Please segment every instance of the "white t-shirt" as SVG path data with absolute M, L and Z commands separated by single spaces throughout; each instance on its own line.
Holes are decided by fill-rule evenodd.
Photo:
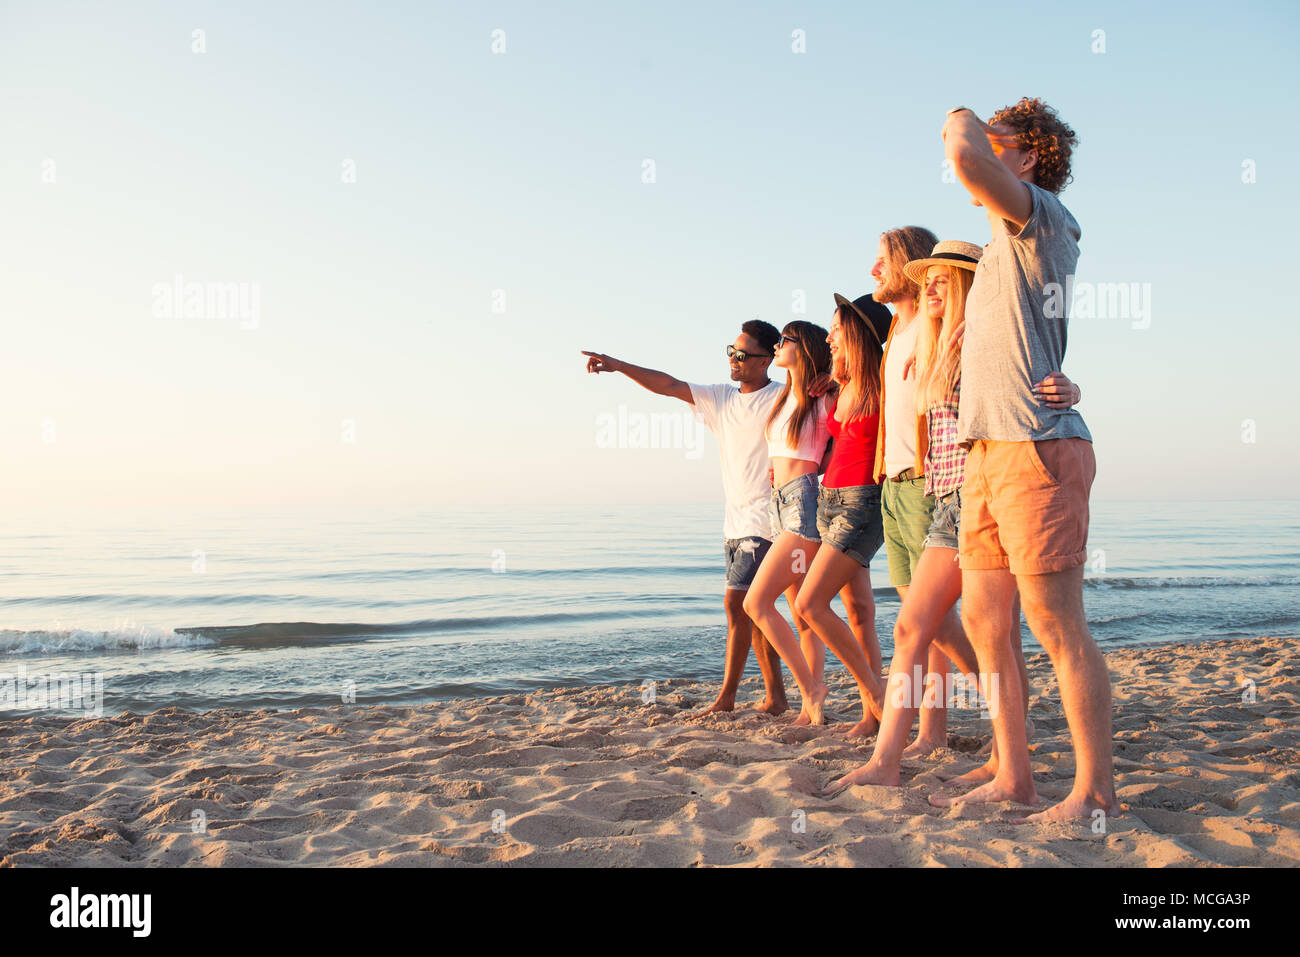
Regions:
M 889 344 L 889 352 L 884 369 L 885 401 L 884 405 L 885 423 L 885 441 L 884 462 L 886 474 L 891 477 L 916 465 L 916 387 L 917 379 L 914 368 L 907 379 L 903 379 L 903 369 L 915 348 L 920 326 L 919 314 L 904 328 L 896 327 L 894 335 Z
M 750 536 L 771 540 L 768 508 L 772 487 L 768 478 L 769 459 L 764 431 L 767 420 L 784 384 L 773 381 L 763 388 L 745 394 L 731 384 L 705 385 L 690 384 L 696 417 L 718 437 L 725 502 L 724 539 L 736 539 Z

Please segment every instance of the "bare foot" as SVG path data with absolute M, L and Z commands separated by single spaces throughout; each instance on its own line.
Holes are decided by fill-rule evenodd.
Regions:
M 906 748 L 900 756 L 904 759 L 914 759 L 923 757 L 939 749 L 947 746 L 946 736 L 940 740 L 923 739 L 919 738 Z
M 789 709 L 788 701 L 782 699 L 778 701 L 774 701 L 769 698 L 766 698 L 753 706 L 753 710 L 775 716 L 783 713 Z
M 1104 811 L 1106 817 L 1117 817 L 1123 812 L 1113 792 L 1109 803 L 1087 795 L 1077 795 L 1072 791 L 1064 800 L 1043 811 L 1021 819 L 1014 819 L 1012 823 L 1022 824 L 1087 822 L 1092 820 L 1096 812 Z
M 823 705 L 828 693 L 828 686 L 823 683 L 814 685 L 804 700 L 804 709 L 810 717 L 810 725 L 823 725 L 825 721 L 823 710 Z
M 897 768 L 891 770 L 876 766 L 874 762 L 870 762 L 833 782 L 823 789 L 823 794 L 829 795 L 851 786 L 871 784 L 897 787 L 900 783 L 900 774 Z
M 811 717 L 805 706 L 793 722 L 794 725 L 799 726 L 806 726 L 811 724 Z
M 1012 802 L 1032 806 L 1040 803 L 1032 782 L 1021 788 L 1004 785 L 995 779 L 981 785 L 966 793 L 953 796 L 943 795 L 930 795 L 928 799 L 931 805 L 937 807 L 949 807 L 964 803 L 993 803 Z
M 992 780 L 996 775 L 996 763 L 992 761 L 973 770 L 943 782 L 944 786 L 963 787 L 974 787 Z
M 848 738 L 865 738 L 876 734 L 879 729 L 879 724 L 875 716 L 869 714 L 856 724 L 851 727 L 844 735 Z
M 728 699 L 720 698 L 708 707 L 691 713 L 686 716 L 686 720 L 691 720 L 703 717 L 709 714 L 718 713 L 726 713 L 734 711 L 734 699 Z
M 879 693 L 875 691 L 876 697 L 863 693 L 860 689 L 860 700 L 862 709 L 862 713 L 864 720 L 869 716 L 875 718 L 877 722 L 883 719 L 883 708 L 879 701 Z

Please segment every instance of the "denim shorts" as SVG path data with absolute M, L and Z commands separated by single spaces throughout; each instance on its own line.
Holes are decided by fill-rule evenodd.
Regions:
M 958 550 L 961 507 L 961 491 L 958 489 L 936 500 L 931 523 L 923 544 L 924 548 L 939 547 Z
M 816 473 L 809 473 L 791 480 L 778 489 L 774 489 L 769 505 L 769 516 L 773 540 L 783 532 L 790 532 L 810 541 L 820 541 L 817 524 L 819 482 Z
M 726 566 L 725 583 L 728 590 L 747 590 L 750 586 L 758 568 L 772 545 L 771 541 L 756 537 L 724 540 L 724 550 Z
M 840 488 L 822 488 L 819 498 L 817 513 L 817 527 L 823 542 L 854 559 L 866 568 L 884 541 L 881 507 L 881 487 L 877 485 Z

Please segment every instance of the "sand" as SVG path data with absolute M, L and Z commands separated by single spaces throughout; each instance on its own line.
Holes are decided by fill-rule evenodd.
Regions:
M 684 712 L 711 702 L 715 684 L 661 680 L 654 703 L 643 704 L 641 687 L 587 687 L 438 703 L 417 708 L 353 705 L 285 711 L 159 711 L 89 720 L 44 716 L 0 721 L 0 864 L 11 866 L 536 865 L 588 866 L 857 865 L 882 866 L 1293 866 L 1300 862 L 1300 794 L 1297 638 L 1263 638 L 1112 651 L 1107 656 L 1115 694 L 1115 752 L 1118 793 L 1125 810 L 1098 835 L 1087 825 L 1012 824 L 1026 809 L 1011 805 L 969 805 L 941 811 L 925 801 L 945 779 L 976 766 L 991 729 L 975 710 L 950 711 L 948 747 L 903 766 L 903 787 L 853 787 L 829 799 L 819 796 L 822 785 L 865 761 L 869 747 L 844 738 L 845 723 L 809 729 L 747 710 L 686 721 Z M 1032 766 L 1042 799 L 1067 793 L 1074 763 L 1049 661 L 1041 654 L 1031 658 Z M 831 718 L 856 718 L 855 697 L 842 671 L 831 675 Z M 761 688 L 755 678 L 742 686 L 741 702 L 753 703 Z M 1246 679 L 1254 683 L 1255 701 L 1242 701 Z

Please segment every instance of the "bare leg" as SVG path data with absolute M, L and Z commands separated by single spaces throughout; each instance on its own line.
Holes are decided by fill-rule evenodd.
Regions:
M 978 670 L 976 657 L 962 627 L 960 617 L 953 607 L 943 617 L 930 648 L 927 682 L 947 677 L 951 669 L 950 661 L 958 664 L 965 674 L 976 675 Z M 947 717 L 946 700 L 940 708 L 923 707 L 920 716 L 920 726 L 916 740 L 904 753 L 904 758 L 919 757 L 947 744 Z M 944 554 L 960 577 L 957 553 L 955 549 L 945 549 Z
M 801 652 L 809 666 L 814 685 L 824 685 L 825 646 L 810 625 L 795 612 L 797 600 L 797 586 L 792 586 L 785 591 L 787 602 L 793 614 Z M 811 724 L 811 716 L 807 710 L 802 710 L 792 723 L 802 726 Z M 800 575 L 800 582 L 806 576 Z
M 955 803 L 1016 801 L 1023 804 L 1038 804 L 1031 772 L 1025 734 L 1023 697 L 1019 671 L 1010 642 L 1011 614 L 1016 582 L 1007 569 L 967 570 L 962 573 L 963 597 L 962 618 L 966 634 L 978 657 L 982 681 L 988 681 L 991 714 L 999 759 L 995 777 L 966 793 L 954 797 L 933 795 L 929 800 L 936 806 L 948 806 Z
M 873 675 L 879 677 L 882 667 L 882 658 L 875 620 L 875 602 L 868 568 L 857 565 L 855 573 L 840 590 L 839 594 L 845 609 L 849 627 L 867 659 Z M 850 728 L 848 733 L 849 737 L 868 736 L 878 730 L 878 722 L 874 714 L 865 713 L 862 721 Z
M 1022 702 L 1026 716 L 1028 711 L 1028 676 L 1021 643 L 1021 620 L 1019 595 L 1017 591 L 1012 604 L 1009 638 L 1017 663 L 1020 680 Z M 979 754 L 990 754 L 989 760 L 982 766 L 945 782 L 945 786 L 970 787 L 990 781 L 996 776 L 998 764 L 996 738 L 991 737 L 988 743 L 980 749 Z M 1026 741 L 1032 739 L 1034 728 L 1033 723 L 1026 717 L 1025 722 Z M 965 672 L 973 675 L 978 668 Z
M 869 569 L 859 565 L 855 573 L 838 593 L 845 608 L 849 627 L 858 641 L 875 675 L 879 675 L 882 669 L 882 657 L 876 628 L 875 613 L 876 608 Z
M 743 605 L 745 594 L 743 590 L 727 589 L 724 594 L 724 606 L 727 617 L 727 639 L 723 686 L 715 702 L 708 707 L 692 713 L 688 717 L 693 718 L 712 713 L 729 712 L 734 710 L 737 691 L 747 661 L 752 639 L 756 645 L 762 634 L 755 634 L 749 617 L 744 611 Z M 770 698 L 773 690 L 773 683 L 765 666 L 764 655 L 758 654 L 759 663 Z M 779 698 L 784 701 L 784 689 L 778 668 L 774 673 L 779 689 Z
M 927 746 L 927 742 L 936 742 L 942 739 L 942 744 L 946 744 L 946 702 L 941 714 L 936 714 L 930 707 L 921 710 L 921 725 L 916 743 L 912 748 L 920 748 L 919 752 L 910 749 L 909 757 L 929 752 L 942 745 L 935 743 Z M 926 687 L 938 680 L 949 668 L 948 662 L 941 662 L 938 655 L 931 651 L 927 655 L 927 671 L 924 681 Z M 895 586 L 901 602 L 905 604 L 911 585 Z M 953 628 L 949 618 L 945 616 L 943 628 L 949 636 Z M 940 649 L 944 648 L 946 644 L 940 644 Z M 952 619 L 957 619 L 954 612 Z M 957 631 L 961 630 L 958 622 Z
M 836 593 L 855 576 L 860 566 L 856 560 L 831 547 L 826 547 L 819 550 L 814 558 L 798 597 L 798 612 L 813 628 L 833 653 L 844 663 L 857 681 L 863 708 L 863 719 L 849 732 L 851 736 L 874 733 L 877 726 L 876 720 L 883 710 L 881 699 L 883 689 L 878 675 L 872 671 L 871 665 L 851 630 L 831 609 L 830 604 Z
M 910 759 L 921 757 L 947 745 L 947 724 L 946 679 L 951 670 L 951 662 L 935 642 L 931 641 L 927 653 L 928 658 L 917 738 L 904 751 L 902 757 Z M 957 618 L 955 610 L 950 608 L 944 620 Z
M 801 574 L 795 584 L 785 590 L 786 601 L 794 619 L 795 629 L 798 635 L 801 650 L 813 676 L 814 683 L 824 683 L 825 646 L 808 623 L 797 614 L 796 610 L 798 590 L 805 576 Z
M 1103 657 L 1089 631 L 1082 596 L 1083 567 L 1079 566 L 1057 573 L 1018 576 L 1017 581 L 1028 625 L 1053 662 L 1075 755 L 1075 780 L 1070 794 L 1060 803 L 1027 819 L 1032 822 L 1086 819 L 1098 808 L 1111 815 L 1120 812 L 1114 789 L 1112 739 L 1112 700 L 1109 674 Z
M 1010 636 L 1013 652 L 1015 656 L 1021 681 L 1022 698 L 1026 719 L 1026 737 L 1028 741 L 1033 735 L 1033 725 L 1028 716 L 1029 698 L 1029 679 L 1022 644 L 1021 616 L 1022 606 L 1018 589 L 1012 604 L 1012 616 L 1010 632 Z
M 918 685 L 933 637 L 945 615 L 952 614 L 954 605 L 961 592 L 962 581 L 960 569 L 951 561 L 953 549 L 930 548 L 924 551 L 906 595 L 894 632 L 895 652 L 892 660 L 880 732 L 871 761 L 827 787 L 826 794 L 852 784 L 878 784 L 896 786 L 900 783 L 899 765 L 908 733 L 917 714 L 921 689 Z
M 790 710 L 781 673 L 781 662 L 778 654 L 767 640 L 760 628 L 752 626 L 752 641 L 754 652 L 765 684 L 765 695 L 762 701 L 754 705 L 752 709 L 775 716 Z
M 823 724 L 822 707 L 827 691 L 824 683 L 815 681 L 791 627 L 776 609 L 776 599 L 794 583 L 820 545 L 788 532 L 782 532 L 773 544 L 759 568 L 744 600 L 744 609 L 759 627 L 794 676 L 802 697 L 802 714 L 806 714 L 810 724 Z

